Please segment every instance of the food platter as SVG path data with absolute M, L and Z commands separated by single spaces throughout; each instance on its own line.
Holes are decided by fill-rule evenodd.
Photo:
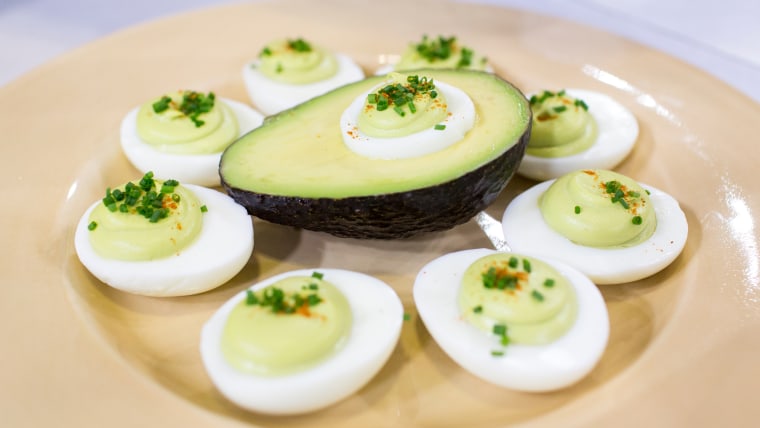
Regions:
M 129 29 L 67 54 L 0 89 L 4 204 L 2 297 L 0 422 L 5 426 L 135 426 L 139 424 L 175 426 L 504 426 L 745 425 L 760 416 L 754 393 L 760 385 L 760 262 L 755 214 L 760 208 L 760 187 L 754 173 L 759 158 L 751 136 L 760 106 L 709 76 L 659 52 L 590 28 L 546 17 L 494 7 L 442 2 L 309 2 L 305 0 L 225 6 L 177 16 Z M 240 68 L 271 38 L 300 34 L 351 56 L 370 72 L 422 34 L 453 34 L 487 54 L 497 73 L 527 92 L 548 88 L 587 88 L 608 94 L 632 110 L 641 127 L 638 145 L 618 170 L 676 196 L 691 226 L 685 250 L 672 266 L 652 277 L 631 284 L 600 286 L 610 315 L 610 341 L 601 362 L 585 380 L 558 392 L 534 394 L 503 390 L 475 378 L 456 366 L 433 341 L 415 311 L 410 290 L 416 273 L 425 263 L 445 253 L 491 245 L 474 220 L 446 232 L 395 241 L 354 240 L 288 228 L 256 220 L 254 255 L 241 273 L 221 288 L 192 297 L 154 298 L 129 295 L 101 284 L 80 265 L 73 250 L 73 228 L 82 212 L 108 186 L 139 175 L 119 150 L 119 122 L 132 107 L 167 88 L 194 87 L 246 102 Z M 262 416 L 237 409 L 216 391 L 203 370 L 198 349 L 200 327 L 218 306 L 249 284 L 288 270 L 317 267 L 351 269 L 378 277 L 396 289 L 410 318 L 404 323 L 399 344 L 376 378 L 353 396 L 325 410 L 297 417 Z M 498 218 L 510 200 L 534 182 L 516 177 L 487 212 Z

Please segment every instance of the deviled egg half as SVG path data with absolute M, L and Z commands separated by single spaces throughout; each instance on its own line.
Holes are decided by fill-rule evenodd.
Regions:
M 398 341 L 403 320 L 403 307 L 397 295 L 386 283 L 365 274 L 338 269 L 295 270 L 274 276 L 238 293 L 215 312 L 203 327 L 200 342 L 201 356 L 208 375 L 222 394 L 236 404 L 250 411 L 271 414 L 297 414 L 321 409 L 351 395 L 372 379 L 387 361 Z
M 252 103 L 266 115 L 271 115 L 294 106 L 338 87 L 364 78 L 364 71 L 348 56 L 341 53 L 335 53 L 302 38 L 290 39 L 277 39 L 264 47 L 259 54 L 257 59 L 245 65 L 242 71 L 243 79 Z
M 477 53 L 474 49 L 466 46 L 459 42 L 455 36 L 446 37 L 441 35 L 434 38 L 423 35 L 420 41 L 409 44 L 397 61 L 383 65 L 376 70 L 376 74 L 382 75 L 394 71 L 401 71 L 428 68 L 466 69 L 493 72 L 492 68 L 488 62 L 486 57 Z
M 419 75 L 404 75 L 397 73 L 390 73 L 384 82 L 356 98 L 343 113 L 340 120 L 341 134 L 345 145 L 352 151 L 364 157 L 375 159 L 401 159 L 421 156 L 439 151 L 462 140 L 467 132 L 475 125 L 476 115 L 474 104 L 467 94 L 457 87 Z
M 502 225 L 507 243 L 512 250 L 542 255 L 556 259 L 575 267 L 598 284 L 611 284 L 635 281 L 657 273 L 674 261 L 684 248 L 688 232 L 686 217 L 677 200 L 661 190 L 639 183 L 624 175 L 611 170 L 577 170 L 559 178 L 535 185 L 513 199 L 504 212 Z
M 157 180 L 150 171 L 136 183 L 130 182 L 113 189 L 107 189 L 105 197 L 88 208 L 75 228 L 75 250 L 82 264 L 98 279 L 110 286 L 131 293 L 152 296 L 177 296 L 201 293 L 224 284 L 238 273 L 249 260 L 253 247 L 253 228 L 251 218 L 244 209 L 225 194 L 196 185 L 182 184 L 175 180 Z
M 121 146 L 126 156 L 135 167 L 143 173 L 150 171 L 161 177 L 171 177 L 184 183 L 206 186 L 219 186 L 218 167 L 221 155 L 225 148 L 242 135 L 259 126 L 263 121 L 263 115 L 244 104 L 230 99 L 217 98 L 213 92 L 205 94 L 188 89 L 169 93 L 153 99 L 130 111 L 123 120 L 121 126 Z
M 609 321 L 605 303 L 597 287 L 583 274 L 564 263 L 543 257 L 481 249 L 472 249 L 448 254 L 431 261 L 420 270 L 414 283 L 413 294 L 418 313 L 433 338 L 447 355 L 466 370 L 483 380 L 505 388 L 534 392 L 555 390 L 569 386 L 586 376 L 595 366 L 603 354 L 609 335 Z
M 611 169 L 620 163 L 632 150 L 638 137 L 639 130 L 637 121 L 631 111 L 610 96 L 593 91 L 578 89 L 566 89 L 555 92 L 545 90 L 529 97 L 533 117 L 531 135 L 525 155 L 517 172 L 528 178 L 540 181 L 556 178 L 567 173 L 583 168 L 596 169 Z

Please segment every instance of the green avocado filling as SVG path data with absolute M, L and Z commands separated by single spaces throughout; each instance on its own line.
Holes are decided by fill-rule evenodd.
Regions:
M 533 114 L 531 136 L 526 152 L 531 155 L 541 157 L 560 157 L 572 155 L 586 150 L 596 141 L 598 134 L 598 126 L 594 118 L 588 111 L 588 107 L 583 100 L 570 97 L 563 90 L 556 93 L 544 90 L 540 95 L 533 95 L 530 99 L 530 103 Z
M 206 94 L 193 91 L 177 91 L 147 102 L 140 107 L 137 114 L 137 133 L 141 140 L 162 152 L 181 154 L 204 154 L 219 153 L 238 137 L 239 131 L 238 123 L 234 112 L 222 102 L 217 102 L 213 91 Z
M 444 68 L 461 69 L 484 70 L 487 64 L 487 58 L 476 55 L 473 49 L 461 45 L 454 36 L 450 37 L 439 36 L 435 38 L 430 38 L 424 34 L 421 41 L 410 45 L 402 55 L 395 67 L 396 70 L 409 70 L 423 68 Z
M 349 304 L 344 295 L 331 283 L 323 279 L 316 271 L 312 276 L 293 276 L 282 279 L 256 292 L 248 290 L 246 296 L 231 312 L 223 329 L 221 341 L 222 353 L 229 364 L 240 371 L 253 374 L 277 376 L 297 372 L 313 366 L 327 358 L 343 346 L 351 329 L 352 316 Z
M 405 136 L 428 129 L 434 128 L 447 118 L 448 113 L 446 100 L 442 93 L 437 91 L 433 79 L 416 75 L 405 76 L 392 72 L 389 76 L 390 81 L 369 94 L 366 102 L 358 118 L 358 127 L 364 134 L 379 138 L 389 138 Z
M 605 170 L 581 170 L 559 177 L 541 196 L 539 203 L 543 218 L 550 227 L 570 240 L 581 245 L 604 248 L 633 246 L 646 241 L 655 231 L 657 222 L 655 213 L 647 192 L 634 180 L 616 172 Z
M 320 47 L 316 46 L 301 38 L 296 39 L 282 39 L 274 41 L 263 48 L 259 54 L 257 68 L 262 74 L 275 81 L 288 84 L 309 84 L 327 79 L 335 75 L 338 71 L 338 61 L 332 53 Z
M 463 319 L 480 329 L 498 336 L 500 344 L 505 346 L 510 343 L 532 345 L 540 345 L 554 341 L 566 333 L 574 324 L 577 314 L 577 301 L 575 293 L 568 280 L 548 264 L 536 259 L 515 254 L 505 253 L 496 253 L 477 260 L 468 267 L 463 276 L 458 298 L 459 309 Z
M 178 253 L 196 239 L 202 229 L 202 216 L 201 205 L 195 194 L 174 180 L 159 181 L 153 179 L 153 173 L 147 172 L 137 184 L 131 182 L 114 189 L 107 189 L 106 194 L 101 203 L 94 208 L 89 217 L 89 238 L 94 251 L 105 258 L 129 261 L 145 261 L 165 258 Z

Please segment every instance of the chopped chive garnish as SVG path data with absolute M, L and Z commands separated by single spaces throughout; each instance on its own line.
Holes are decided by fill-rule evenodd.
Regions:
M 531 293 L 531 297 L 536 300 L 536 301 L 541 302 L 545 299 L 544 298 L 543 294 L 538 291 L 534 289 Z
M 258 300 L 256 296 L 253 292 L 253 291 L 249 289 L 247 290 L 246 291 L 246 304 L 249 305 L 254 305 L 258 303 Z
M 437 124 L 434 126 L 434 130 L 442 130 L 446 129 L 446 125 L 442 124 Z
M 464 68 L 471 65 L 474 54 L 472 49 L 465 47 L 458 49 L 455 37 L 447 37 L 440 36 L 436 39 L 429 39 L 427 35 L 424 35 L 422 41 L 415 46 L 416 52 L 423 58 L 432 63 L 441 60 L 445 60 L 459 52 L 460 56 L 455 68 Z
M 200 114 L 209 112 L 213 108 L 215 101 L 215 96 L 213 92 L 210 92 L 206 95 L 193 91 L 184 91 L 182 94 L 182 101 L 178 104 L 173 102 L 171 98 L 165 95 L 158 101 L 153 104 L 153 110 L 157 113 L 161 113 L 171 108 L 180 112 L 187 117 L 198 127 L 202 126 L 205 122 L 199 119 Z
M 482 273 L 482 280 L 485 288 L 495 288 L 495 284 L 497 279 L 496 270 L 494 267 L 490 267 L 485 273 Z
M 149 171 L 145 173 L 138 183 L 127 182 L 123 190 L 119 189 L 111 190 L 110 188 L 106 189 L 106 196 L 101 200 L 110 212 L 117 212 L 127 214 L 138 214 L 154 223 L 168 217 L 172 209 L 176 209 L 180 198 L 174 191 L 179 184 L 177 180 L 165 180 L 158 189 L 158 184 L 153 177 L 153 173 Z
M 313 271 L 315 272 L 312 272 L 311 277 L 318 279 L 323 279 L 324 275 L 323 273 L 317 271 Z
M 437 95 L 434 90 L 435 86 L 433 80 L 426 77 L 420 77 L 416 75 L 407 76 L 406 84 L 399 83 L 389 84 L 383 87 L 376 92 L 367 95 L 367 104 L 376 104 L 377 111 L 383 111 L 391 107 L 398 114 L 403 117 L 406 113 L 405 108 L 408 108 L 409 112 L 413 114 L 418 111 L 414 103 L 415 97 L 426 94 L 435 99 Z
M 483 309 L 482 305 L 478 305 L 473 308 L 473 313 L 482 313 Z
M 494 324 L 492 330 L 493 333 L 500 338 L 500 344 L 504 346 L 509 344 L 510 340 L 507 334 L 507 329 L 506 325 L 502 324 Z
M 541 104 L 548 99 L 556 97 L 561 98 L 566 97 L 566 90 L 563 89 L 556 93 L 550 92 L 552 91 L 545 90 L 539 95 L 532 95 L 529 100 L 529 104 L 532 106 L 539 104 Z M 580 99 L 574 99 L 572 104 L 576 107 L 580 107 L 587 111 L 588 107 L 584 101 Z M 552 108 L 552 111 L 556 113 L 561 113 L 567 110 L 567 106 L 562 105 L 560 106 L 556 106 Z
M 637 225 L 641 225 L 643 221 L 642 217 L 637 215 L 632 218 L 632 224 Z
M 152 107 L 155 113 L 160 113 L 168 109 L 172 101 L 172 99 L 165 95 L 162 98 L 152 104 Z
M 576 205 L 574 208 L 575 215 L 576 214 L 580 214 L 581 212 L 581 207 Z
M 498 336 L 502 336 L 506 334 L 507 329 L 506 325 L 502 324 L 494 324 L 492 330 L 493 334 L 494 334 Z
M 530 273 L 532 270 L 531 264 L 529 260 L 527 259 L 523 259 L 523 268 L 525 272 Z
M 555 280 L 551 278 L 547 278 L 544 282 L 543 285 L 548 288 L 550 288 L 554 286 L 555 284 Z
M 536 96 L 535 95 L 531 97 L 529 102 L 531 106 L 532 105 L 540 104 L 542 103 L 549 98 L 550 98 L 556 95 L 552 92 L 547 90 L 544 90 L 540 95 Z
M 510 341 L 509 337 L 505 334 L 503 336 L 502 334 L 500 341 L 501 345 L 505 346 L 509 344 L 510 342 Z
M 324 301 L 318 294 L 314 293 L 303 295 L 298 292 L 287 294 L 281 289 L 274 286 L 270 286 L 256 294 L 251 290 L 246 290 L 246 305 L 257 305 L 265 308 L 269 308 L 273 313 L 288 314 L 292 314 L 297 313 L 308 316 L 309 314 L 308 308 L 319 304 Z
M 310 44 L 301 38 L 293 40 L 288 40 L 288 47 L 293 50 L 297 52 L 311 52 L 312 48 Z
M 467 67 L 471 65 L 472 58 L 474 53 L 473 50 L 465 47 L 461 48 L 461 55 L 459 60 L 457 64 L 457 68 L 462 68 Z
M 309 306 L 314 306 L 322 301 L 322 299 L 316 294 L 311 294 L 307 296 L 307 302 Z
M 511 256 L 508 263 L 509 267 L 513 268 L 513 269 L 517 267 L 519 262 L 517 258 L 513 256 Z
M 204 212 L 208 212 L 208 209 L 206 205 L 202 205 L 200 208 L 200 211 L 206 213 Z
M 88 224 L 88 230 L 91 231 L 95 230 L 97 227 L 97 222 L 93 221 Z
M 165 211 L 162 209 L 157 209 L 159 210 L 154 210 L 152 214 L 149 219 L 150 223 L 155 223 L 164 218 L 167 216 Z
M 417 53 L 423 58 L 432 63 L 433 62 L 439 60 L 444 60 L 449 58 L 454 50 L 456 38 L 452 37 L 447 38 L 440 36 L 436 39 L 428 39 L 428 35 L 423 35 L 422 41 L 415 46 Z
M 631 209 L 631 204 L 635 205 L 635 199 L 639 199 L 641 195 L 639 192 L 628 190 L 619 182 L 615 180 L 603 183 L 605 192 L 611 195 L 610 199 L 611 203 L 618 203 L 626 210 Z
M 403 320 L 405 321 L 409 321 L 411 319 L 411 315 L 410 314 L 405 312 L 403 315 Z
M 495 267 L 491 266 L 488 270 L 481 275 L 484 287 L 492 290 L 493 288 L 501 290 L 506 289 L 514 289 L 517 287 L 518 277 L 502 270 L 498 272 Z
M 498 350 L 492 350 L 491 353 L 492 356 L 503 356 L 505 354 L 504 351 Z
M 621 183 L 615 180 L 614 180 L 603 183 L 607 193 L 613 194 L 618 190 L 620 189 Z
M 575 106 L 578 106 L 582 108 L 587 111 L 588 110 L 588 106 L 587 105 L 584 101 L 580 99 L 576 99 L 574 103 Z

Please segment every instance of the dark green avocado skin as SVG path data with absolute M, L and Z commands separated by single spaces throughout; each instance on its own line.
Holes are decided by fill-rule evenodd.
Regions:
M 526 130 L 517 142 L 499 157 L 460 177 L 438 185 L 404 192 L 336 199 L 289 197 L 257 193 L 232 187 L 222 178 L 222 186 L 235 201 L 246 208 L 249 214 L 270 222 L 288 225 L 309 230 L 324 232 L 340 237 L 368 239 L 392 239 L 405 238 L 422 233 L 446 230 L 466 222 L 493 202 L 506 186 L 516 171 L 524 155 L 531 129 L 529 120 Z

